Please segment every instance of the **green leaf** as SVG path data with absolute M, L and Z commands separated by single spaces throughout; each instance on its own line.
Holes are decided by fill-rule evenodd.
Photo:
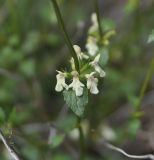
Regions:
M 64 98 L 64 99 L 66 102 L 66 103 L 77 116 L 82 117 L 84 114 L 85 108 L 88 103 L 88 90 L 86 89 L 84 89 L 83 94 L 82 96 L 78 97 L 73 90 L 66 90 L 63 92 Z
M 136 136 L 137 130 L 138 130 L 140 126 L 140 122 L 139 119 L 133 118 L 135 119 L 131 119 L 128 123 L 128 125 L 127 129 L 129 134 L 132 138 Z
M 49 144 L 51 148 L 55 148 L 59 146 L 64 140 L 65 136 L 64 134 L 57 134 L 59 135 L 54 135 L 56 136 L 52 137 L 52 142 L 53 143 Z
M 148 39 L 148 43 L 150 43 L 154 41 L 154 29 L 153 29 L 151 34 L 150 34 Z

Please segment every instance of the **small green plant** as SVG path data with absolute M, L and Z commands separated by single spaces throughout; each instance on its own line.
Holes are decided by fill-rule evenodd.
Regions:
M 84 109 L 88 102 L 88 93 L 94 94 L 98 94 L 99 92 L 98 86 L 98 82 L 100 78 L 104 78 L 106 75 L 105 71 L 103 69 L 105 65 L 108 58 L 105 59 L 104 53 L 103 50 L 105 45 L 106 47 L 109 43 L 109 38 L 116 33 L 115 32 L 114 30 L 108 32 L 103 35 L 102 34 L 101 26 L 99 22 L 100 22 L 98 14 L 94 13 L 92 14 L 91 19 L 92 24 L 89 29 L 88 33 L 87 42 L 85 46 L 86 50 L 84 51 L 81 50 L 80 46 L 76 45 L 73 45 L 71 41 L 65 28 L 63 20 L 58 7 L 57 2 L 54 0 L 52 1 L 56 12 L 60 27 L 61 27 L 72 56 L 70 60 L 70 65 L 69 70 L 59 71 L 57 71 L 58 73 L 56 77 L 57 79 L 57 83 L 55 89 L 58 92 L 63 92 L 64 98 L 64 99 L 68 105 L 73 111 L 77 116 L 82 117 L 84 113 Z M 98 10 L 98 7 L 95 8 Z
M 91 22 L 92 24 L 89 29 L 88 32 L 87 42 L 85 46 L 85 51 L 81 50 L 80 46 L 76 45 L 77 44 L 73 45 L 67 32 L 56 0 L 52 0 L 52 1 L 58 21 L 63 33 L 65 39 L 72 57 L 70 59 L 70 65 L 69 70 L 57 71 L 59 73 L 56 75 L 57 83 L 54 89 L 58 92 L 63 92 L 64 99 L 69 108 L 72 110 L 77 117 L 78 121 L 78 127 L 80 135 L 80 147 L 81 151 L 80 155 L 80 159 L 83 159 L 84 155 L 84 138 L 82 129 L 81 124 L 81 119 L 84 115 L 85 111 L 85 108 L 88 103 L 88 97 L 89 93 L 95 95 L 99 93 L 99 89 L 98 83 L 99 79 L 103 78 L 107 75 L 103 69 L 107 62 L 108 58 L 105 59 L 104 52 L 100 52 L 109 44 L 109 38 L 116 33 L 114 30 L 109 31 L 104 34 L 103 33 L 100 21 L 99 6 L 97 0 L 94 0 L 94 4 L 96 12 L 91 15 Z

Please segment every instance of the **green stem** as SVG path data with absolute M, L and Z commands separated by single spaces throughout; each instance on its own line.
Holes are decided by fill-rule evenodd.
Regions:
M 80 158 L 78 159 L 83 160 L 84 160 L 84 150 L 85 152 L 84 143 L 84 136 L 83 131 L 81 125 L 81 118 L 77 117 L 78 121 L 78 127 L 80 138 L 79 136 L 80 140 L 79 138 L 80 148 Z
M 102 39 L 103 33 L 101 26 L 101 21 L 99 8 L 99 4 L 98 0 L 92 0 L 94 1 L 95 11 L 97 15 L 97 17 L 99 28 L 99 33 L 100 39 Z
M 78 58 L 74 49 L 72 43 L 66 30 L 66 28 L 60 12 L 58 5 L 56 1 L 57 0 L 51 0 L 52 3 L 56 14 L 59 25 L 63 33 L 64 37 L 65 40 L 72 56 L 74 59 L 75 63 L 75 67 L 78 72 L 80 72 L 79 69 L 79 63 Z
M 137 112 L 139 109 L 140 109 L 142 100 L 144 96 L 146 90 L 149 82 L 151 78 L 154 71 L 154 57 L 151 62 L 150 66 L 145 79 L 141 88 L 139 96 L 139 102 L 137 106 L 136 107 Z

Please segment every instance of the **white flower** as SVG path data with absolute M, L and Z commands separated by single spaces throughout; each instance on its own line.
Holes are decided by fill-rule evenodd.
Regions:
M 56 75 L 57 83 L 55 89 L 57 92 L 60 92 L 64 89 L 62 88 L 68 89 L 68 86 L 65 82 L 65 75 L 66 77 L 65 73 L 58 71 L 57 70 L 58 74 Z
M 90 34 L 91 33 L 98 31 L 98 25 L 99 27 L 98 23 L 97 14 L 96 13 L 92 13 L 91 17 L 92 25 L 89 30 Z
M 80 47 L 77 45 L 73 45 L 73 47 L 75 51 L 76 52 L 78 57 L 80 60 L 84 59 L 88 59 L 89 57 L 82 52 Z
M 69 88 L 72 88 L 75 92 L 76 96 L 81 96 L 83 94 L 83 90 L 84 84 L 80 82 L 79 77 L 79 75 L 77 71 L 73 71 L 72 73 L 73 77 L 73 81 L 72 82 L 69 86 Z
M 100 77 L 105 77 L 106 74 L 99 65 L 98 63 L 100 58 L 100 54 L 99 53 L 91 63 L 90 61 L 90 65 L 95 69 L 96 73 L 97 71 L 100 75 Z
M 87 82 L 87 88 L 89 89 L 92 94 L 98 94 L 99 92 L 98 88 L 97 87 L 98 83 L 98 79 L 93 76 L 95 73 L 96 72 L 93 72 L 89 74 L 86 74 Z
M 86 48 L 88 51 L 88 52 L 91 56 L 95 56 L 99 49 L 97 45 L 97 42 L 95 38 L 90 36 L 87 41 Z

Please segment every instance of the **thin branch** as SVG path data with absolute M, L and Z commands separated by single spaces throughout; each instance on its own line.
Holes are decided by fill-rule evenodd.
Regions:
M 152 60 L 149 68 L 145 79 L 141 88 L 139 98 L 139 102 L 136 107 L 136 110 L 139 110 L 140 109 L 142 100 L 144 96 L 146 90 L 149 82 L 154 72 L 154 57 Z
M 102 32 L 101 21 L 100 12 L 99 5 L 99 1 L 98 0 L 94 0 L 95 11 L 96 11 L 98 23 L 99 29 L 99 33 L 100 39 L 102 39 L 103 31 Z
M 52 3 L 56 14 L 59 25 L 60 26 L 62 31 L 67 45 L 73 58 L 75 62 L 75 67 L 78 72 L 80 72 L 79 67 L 79 63 L 78 58 L 74 49 L 71 41 L 67 32 L 63 19 L 61 14 L 56 0 L 51 0 Z
M 123 150 L 122 149 L 112 145 L 112 144 L 107 143 L 106 146 L 110 149 L 114 150 L 120 153 L 129 158 L 140 159 L 149 159 L 154 160 L 154 155 L 153 154 L 141 155 L 132 155 L 127 153 Z
M 12 160 L 20 160 L 18 156 L 14 151 L 9 145 L 6 140 L 1 130 L 0 131 L 0 138 L 4 144 L 11 157 L 12 158 L 14 159 Z

